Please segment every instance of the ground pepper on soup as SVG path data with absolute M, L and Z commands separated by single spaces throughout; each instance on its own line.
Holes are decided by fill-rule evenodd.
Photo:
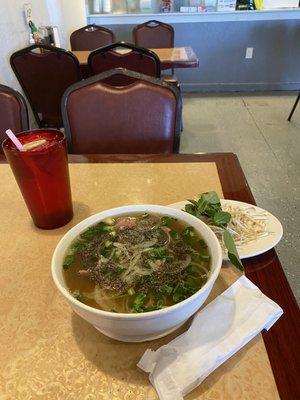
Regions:
M 169 216 L 145 213 L 124 215 L 106 219 L 90 227 L 75 239 L 66 253 L 63 264 L 65 282 L 73 296 L 87 305 L 107 311 L 131 313 L 152 311 L 173 305 L 188 298 L 200 289 L 208 279 L 210 271 L 210 257 L 206 244 L 193 227 L 188 226 L 183 222 Z

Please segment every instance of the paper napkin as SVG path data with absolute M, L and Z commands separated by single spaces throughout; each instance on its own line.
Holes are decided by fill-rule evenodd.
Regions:
M 182 400 L 184 396 L 200 384 L 207 376 L 228 359 L 264 329 L 269 329 L 278 319 L 282 315 L 283 311 L 278 305 L 266 296 L 246 277 L 242 276 L 236 282 L 198 313 L 195 317 L 189 329 L 168 344 L 163 346 L 156 351 L 147 350 L 138 363 L 138 367 L 145 371 L 150 373 L 149 377 L 150 381 L 155 388 L 161 400 Z

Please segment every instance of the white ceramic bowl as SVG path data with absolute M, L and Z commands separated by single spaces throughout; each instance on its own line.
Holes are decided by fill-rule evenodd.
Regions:
M 179 327 L 191 316 L 197 311 L 207 298 L 219 274 L 222 262 L 222 253 L 220 245 L 215 235 L 209 227 L 195 217 L 185 212 L 164 206 L 152 205 L 131 205 L 107 210 L 94 215 L 84 220 L 75 226 L 65 234 L 58 244 L 54 252 L 52 260 L 52 276 L 57 287 L 77 314 L 89 322 L 97 329 L 104 334 L 110 337 L 121 341 L 130 342 L 139 342 L 151 340 L 162 337 L 170 333 Z M 208 245 L 210 256 L 211 254 L 211 274 L 207 282 L 200 290 L 190 297 L 183 301 L 172 306 L 163 309 L 145 313 L 134 313 L 130 314 L 109 312 L 93 308 L 82 303 L 74 298 L 67 289 L 64 281 L 62 265 L 65 253 L 71 243 L 79 234 L 90 226 L 109 217 L 118 216 L 137 212 L 149 212 L 171 216 L 183 221 L 196 229 Z

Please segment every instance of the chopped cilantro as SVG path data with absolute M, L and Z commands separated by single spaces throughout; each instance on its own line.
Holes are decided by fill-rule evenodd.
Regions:
M 164 216 L 162 217 L 161 218 L 161 225 L 164 226 L 168 226 L 168 227 L 172 225 L 173 223 L 177 221 L 177 219 L 169 216 Z
M 74 254 L 70 254 L 66 256 L 63 262 L 63 268 L 65 271 L 69 269 L 71 267 L 75 260 L 75 256 Z

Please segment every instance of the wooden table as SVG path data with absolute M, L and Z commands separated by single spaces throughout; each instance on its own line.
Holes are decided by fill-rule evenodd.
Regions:
M 196 55 L 191 47 L 182 47 L 178 48 L 167 48 L 149 49 L 157 54 L 160 60 L 162 69 L 177 68 L 193 68 L 198 67 L 199 61 Z M 78 58 L 79 62 L 82 66 L 87 65 L 87 62 L 90 51 L 72 51 L 73 54 Z
M 275 379 L 279 395 L 282 400 L 295 400 L 300 398 L 300 388 L 298 383 L 299 377 L 299 357 L 300 353 L 299 342 L 300 337 L 299 334 L 299 309 L 296 302 L 277 256 L 275 250 L 271 250 L 262 255 L 245 260 L 244 262 L 247 277 L 253 282 L 268 296 L 280 305 L 284 309 L 284 314 L 275 325 L 271 328 L 269 332 L 263 332 L 263 338 Z M 103 165 L 102 169 L 107 171 L 112 166 L 115 174 L 129 168 L 131 163 L 142 163 L 141 168 L 143 171 L 143 180 L 149 183 L 149 190 L 146 185 L 145 190 L 149 192 L 149 197 L 154 196 L 159 197 L 159 193 L 150 193 L 152 175 L 156 164 L 159 168 L 160 172 L 165 170 L 173 180 L 169 185 L 169 188 L 174 191 L 175 195 L 184 189 L 177 187 L 176 177 L 172 176 L 172 172 L 171 163 L 183 163 L 185 173 L 195 177 L 193 178 L 186 176 L 181 177 L 177 174 L 178 181 L 184 184 L 185 178 L 190 181 L 191 179 L 195 179 L 195 187 L 191 188 L 184 188 L 193 192 L 198 190 L 197 175 L 195 175 L 195 168 L 202 165 L 207 167 L 208 163 L 213 163 L 210 167 L 212 172 L 215 164 L 217 174 L 218 174 L 224 198 L 242 201 L 255 204 L 252 194 L 238 160 L 234 154 L 230 153 L 218 153 L 214 154 L 192 155 L 70 155 L 69 158 L 71 164 L 71 172 L 74 172 L 73 165 L 81 163 L 94 163 Z M 0 396 L 10 393 L 9 390 L 19 394 L 8 398 L 20 399 L 31 398 L 41 398 L 50 399 L 51 395 L 46 395 L 46 388 L 42 387 L 43 382 L 29 382 L 26 380 L 24 384 L 30 386 L 30 390 L 34 390 L 34 393 L 40 393 L 42 397 L 26 397 L 26 390 L 30 393 L 28 386 L 20 388 L 17 385 L 15 390 L 14 385 L 20 384 L 12 377 L 9 385 L 1 387 L 1 380 L 0 383 Z M 248 392 L 247 397 L 242 393 L 235 393 L 230 394 L 230 390 L 235 390 L 229 381 L 227 388 L 229 391 L 229 395 L 222 395 L 222 399 L 243 399 L 252 400 L 270 398 L 261 396 L 262 392 L 266 390 L 263 385 L 256 388 L 255 393 Z M 11 176 L 8 192 L 4 197 L 2 207 L 6 207 L 5 212 L 9 211 L 8 205 L 13 206 L 11 199 L 16 203 L 15 197 L 20 197 L 18 191 L 17 186 L 13 187 L 13 179 Z M 62 227 L 60 231 L 41 231 L 32 227 L 32 234 L 42 238 L 48 235 L 48 241 L 54 235 L 63 234 L 66 229 Z M 90 180 L 89 187 L 97 187 L 101 184 L 101 175 L 92 173 L 88 176 L 82 176 L 83 181 Z M 47 304 L 43 304 L 49 323 L 54 317 L 54 323 L 59 314 L 55 313 L 55 309 L 51 312 L 51 308 Z M 141 399 L 146 397 L 137 397 L 129 390 L 134 387 L 135 383 L 130 380 L 129 385 L 128 399 Z M 114 382 L 123 382 L 125 372 L 116 371 L 116 378 L 112 378 Z M 72 363 L 66 367 L 65 373 L 71 374 L 63 377 L 69 382 L 72 378 Z M 129 192 L 121 195 L 134 202 L 134 197 L 138 192 L 136 187 L 132 194 Z M 13 377 L 18 371 L 6 370 L 7 365 L 3 365 L 5 372 L 5 379 L 9 376 Z M 251 381 L 257 375 L 257 369 L 249 372 L 248 380 L 249 385 Z M 20 232 L 14 232 L 15 238 L 15 243 L 9 246 L 22 245 L 22 241 L 18 243 Z M 26 253 L 26 247 L 22 249 L 24 256 L 24 260 L 31 259 L 35 255 Z M 41 339 L 41 347 L 44 341 L 44 348 L 52 345 L 50 342 L 47 346 L 47 338 L 46 333 Z M 191 394 L 187 399 L 200 399 L 205 398 L 205 392 L 201 392 L 200 397 L 196 397 Z M 85 187 L 80 187 L 75 189 L 80 192 L 82 197 L 86 196 Z M 22 225 L 28 224 L 28 220 L 20 218 L 19 229 L 22 230 Z M 61 386 L 61 380 L 57 376 L 57 382 L 52 382 L 55 387 Z M 63 398 L 74 399 L 78 398 L 75 393 Z M 88 210 L 84 209 L 82 204 L 75 206 L 88 214 Z M 41 369 L 46 361 L 42 361 L 46 355 L 41 353 Z M 25 207 L 17 202 L 19 212 L 22 212 Z M 58 337 L 53 343 L 53 352 L 55 354 Z M 73 323 L 73 327 L 74 335 L 79 326 Z M 4 323 L 3 332 L 11 328 Z M 81 170 L 79 164 L 75 169 L 79 175 Z M 64 310 L 68 306 L 62 301 L 62 307 Z M 134 177 L 128 175 L 128 179 L 134 182 Z M 5 308 L 5 299 L 2 299 L 1 305 Z M 212 381 L 216 386 L 219 378 L 215 381 L 212 376 Z M 23 358 L 19 360 L 20 364 L 27 361 Z M 86 383 L 78 384 L 76 390 L 80 390 L 81 385 Z M 0 156 L 0 163 L 5 161 L 2 155 Z M 143 199 L 147 198 L 147 194 L 142 192 Z M 93 351 L 89 348 L 87 354 L 91 355 Z M 121 398 L 115 393 L 113 399 Z M 116 198 L 122 194 L 120 192 L 115 194 Z M 3 268 L 9 268 L 11 265 L 3 265 Z M 151 399 L 153 398 L 153 393 L 148 392 Z M 80 337 L 81 334 L 79 330 L 76 337 Z M 92 328 L 85 327 L 90 333 Z M 46 380 L 42 370 L 40 374 Z M 100 398 L 105 398 L 103 394 L 99 394 Z M 233 365 L 228 360 L 226 365 Z M 100 334 L 96 334 L 99 336 L 91 336 L 98 339 Z M 24 241 L 32 239 L 24 237 Z M 37 250 L 44 252 L 42 247 Z M 212 396 L 210 399 L 221 398 Z M 14 368 L 20 368 L 18 363 Z M 24 335 L 24 344 L 27 339 Z M 49 266 L 41 266 L 44 268 L 49 268 Z M 96 176 L 100 177 L 99 183 Z M 274 399 L 279 397 L 274 394 Z M 12 311 L 10 307 L 6 311 Z M 28 352 L 28 358 L 32 354 Z M 105 196 L 105 189 L 102 194 Z M 119 166 L 120 162 L 124 166 Z M 10 173 L 7 169 L 5 173 Z M 118 184 L 122 184 L 122 179 Z M 22 336 L 22 331 L 18 332 Z M 108 371 L 113 372 L 108 367 Z M 212 375 L 217 374 L 217 370 Z M 0 173 L 2 167 L 0 164 Z M 5 236 L 2 241 L 5 242 Z M 47 285 L 47 282 L 41 283 Z M 89 397 L 94 399 L 98 397 Z M 135 169 L 136 173 L 139 168 Z M 14 259 L 9 262 L 13 263 Z M 24 312 L 28 309 L 25 307 Z M 7 198 L 8 194 L 11 198 Z M 8 216 L 6 220 L 10 220 Z M 73 224 L 78 221 L 76 219 Z M 247 382 L 243 384 L 247 386 Z

